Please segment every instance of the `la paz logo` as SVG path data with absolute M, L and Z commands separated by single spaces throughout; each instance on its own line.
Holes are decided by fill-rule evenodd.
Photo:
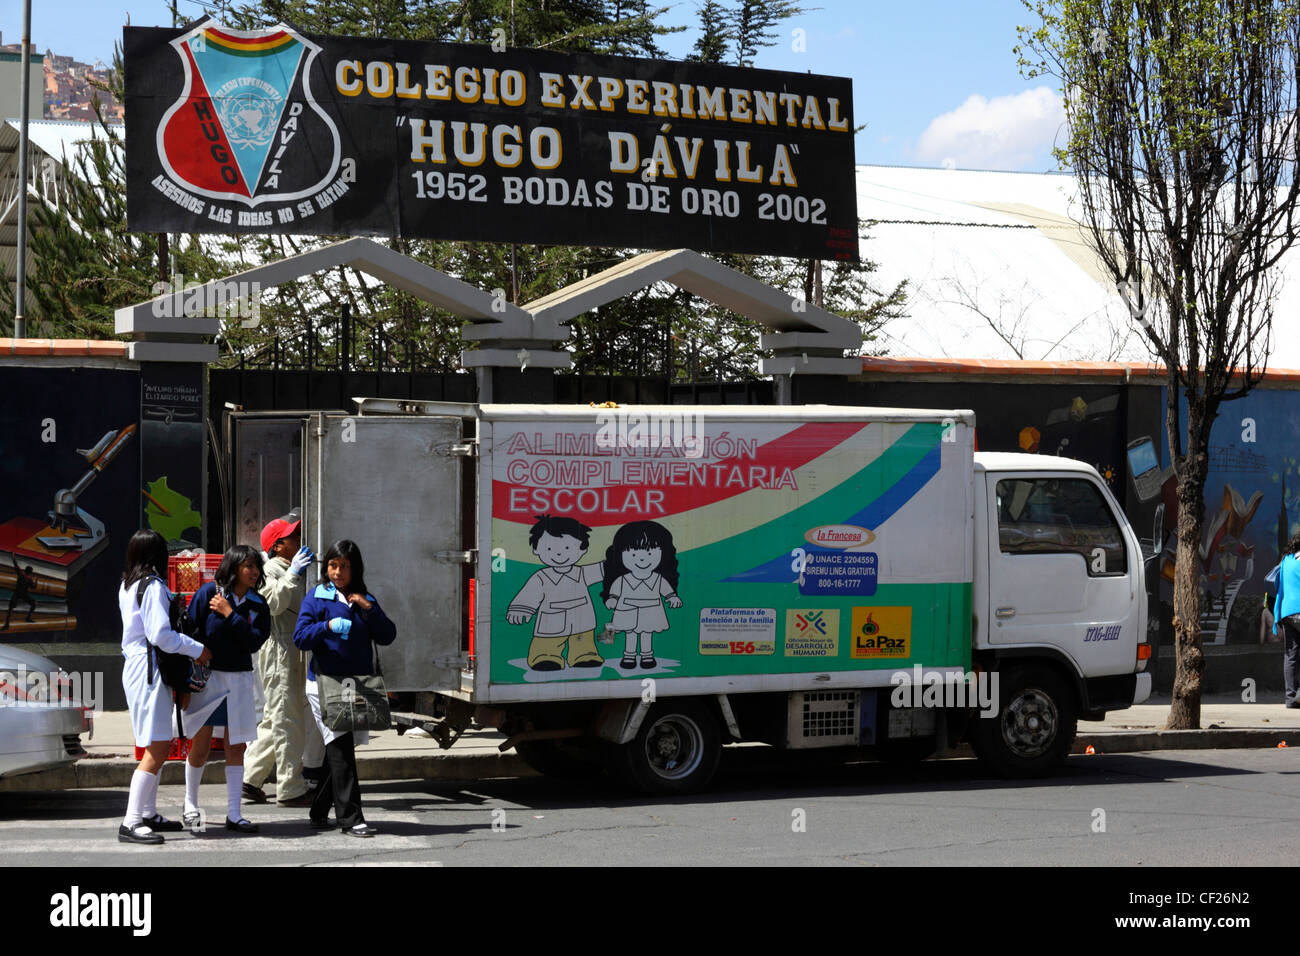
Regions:
M 334 177 L 340 167 L 341 149 L 339 128 L 312 96 L 309 79 L 312 64 L 322 48 L 285 25 L 254 31 L 227 30 L 207 19 L 169 43 L 181 60 L 185 79 L 178 99 L 165 113 L 157 131 L 157 148 L 164 170 L 179 185 L 199 195 L 254 207 L 263 203 L 289 202 L 319 193 Z

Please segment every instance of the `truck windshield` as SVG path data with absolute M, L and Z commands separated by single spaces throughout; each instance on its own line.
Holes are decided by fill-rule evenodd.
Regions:
M 1090 577 L 1127 573 L 1126 555 L 1120 527 L 1097 487 L 1083 478 L 1019 478 L 999 481 L 997 485 L 998 527 L 1000 550 L 1008 554 L 1075 553 L 1082 557 Z

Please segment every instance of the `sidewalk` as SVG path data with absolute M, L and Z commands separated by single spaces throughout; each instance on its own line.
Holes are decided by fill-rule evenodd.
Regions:
M 1107 715 L 1104 722 L 1080 722 L 1074 753 L 1084 753 L 1091 745 L 1097 754 L 1166 750 L 1277 747 L 1281 742 L 1300 748 L 1300 710 L 1287 710 L 1280 702 L 1241 704 L 1239 697 L 1218 696 L 1202 700 L 1201 730 L 1162 731 L 1168 715 L 1168 697 Z M 432 738 L 388 731 L 371 735 L 371 744 L 357 749 L 358 773 L 362 780 L 441 779 L 470 779 L 534 775 L 513 749 L 503 753 L 498 749 L 505 736 L 493 730 L 467 731 L 450 750 L 442 750 Z M 97 714 L 93 739 L 82 738 L 88 755 L 69 768 L 0 780 L 0 792 L 128 786 L 136 764 L 128 714 L 124 710 Z M 182 761 L 169 761 L 163 772 L 163 784 L 183 784 Z M 203 782 L 223 783 L 225 766 L 219 758 L 208 761 Z M 963 747 L 953 753 L 958 756 L 968 751 Z

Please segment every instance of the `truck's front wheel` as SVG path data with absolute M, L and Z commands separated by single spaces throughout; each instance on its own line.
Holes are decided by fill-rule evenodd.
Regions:
M 633 740 L 615 749 L 613 757 L 619 775 L 646 793 L 658 795 L 667 795 L 697 792 L 707 786 L 719 765 L 721 750 L 721 735 L 716 718 L 706 707 L 694 701 L 659 702 L 650 710 Z
M 989 717 L 975 716 L 970 740 L 978 757 L 996 774 L 1007 777 L 1034 777 L 1046 775 L 1063 762 L 1074 740 L 1077 729 L 1077 707 L 1074 693 L 1055 672 L 1045 667 L 1030 665 L 1010 668 L 999 672 L 998 714 Z

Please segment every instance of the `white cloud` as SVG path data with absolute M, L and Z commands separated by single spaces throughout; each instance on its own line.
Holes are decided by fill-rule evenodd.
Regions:
M 972 169 L 1019 170 L 1034 162 L 1041 164 L 1043 155 L 1055 144 L 1065 118 L 1060 96 L 1048 87 L 1043 86 L 1017 94 L 989 99 L 977 94 L 970 96 L 959 108 L 935 117 L 921 135 L 915 149 L 915 156 L 921 162 Z

